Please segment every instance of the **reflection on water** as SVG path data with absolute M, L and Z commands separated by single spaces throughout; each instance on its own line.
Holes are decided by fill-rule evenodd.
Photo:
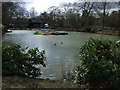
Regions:
M 45 35 L 47 36 L 41 35 L 33 35 L 34 31 L 16 30 L 15 30 L 11 32 L 13 33 L 7 33 L 3 36 L 3 40 L 4 42 L 13 43 L 19 43 L 23 47 L 29 46 L 29 48 L 33 48 L 38 47 L 40 51 L 41 50 L 45 49 L 46 53 L 47 61 L 47 67 L 45 68 L 40 65 L 37 65 L 37 67 L 40 67 L 42 72 L 42 78 L 59 79 L 62 77 L 63 72 L 68 70 L 70 71 L 80 62 L 79 58 L 80 58 L 79 54 L 80 50 L 80 47 L 91 37 L 97 39 L 111 39 L 115 40 L 118 39 L 118 36 L 103 35 L 87 33 L 77 32 L 68 32 L 68 35 Z

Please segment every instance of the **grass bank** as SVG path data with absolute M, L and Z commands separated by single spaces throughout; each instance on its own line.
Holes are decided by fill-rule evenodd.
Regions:
M 120 36 L 120 32 L 116 31 L 111 31 L 107 32 L 109 31 L 105 31 L 103 32 L 99 31 L 95 33 L 99 34 L 103 34 L 108 35 L 113 35 Z
M 73 81 L 67 81 L 58 80 L 54 81 L 56 80 L 51 80 L 45 79 L 47 80 L 39 79 L 38 79 L 26 77 L 11 76 L 7 77 L 9 76 L 7 76 L 3 76 L 2 79 L 2 86 L 3 90 L 5 88 L 83 88 L 88 87 L 83 85 L 81 86 L 78 84 L 73 83 Z

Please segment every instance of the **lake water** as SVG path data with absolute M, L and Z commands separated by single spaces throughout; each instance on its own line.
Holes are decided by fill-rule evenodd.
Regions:
M 116 36 L 108 35 L 104 35 L 88 33 L 78 32 L 68 32 L 68 35 L 36 35 L 32 34 L 36 31 L 17 30 L 13 30 L 12 33 L 7 33 L 3 36 L 3 40 L 4 42 L 13 43 L 19 43 L 23 47 L 29 46 L 30 50 L 32 48 L 38 47 L 40 51 L 41 50 L 45 49 L 46 53 L 47 61 L 47 67 L 45 68 L 40 65 L 37 65 L 38 68 L 41 68 L 42 73 L 41 78 L 47 78 L 55 80 L 56 79 L 61 79 L 63 76 L 65 72 L 73 73 L 73 69 L 77 66 L 76 65 L 80 64 L 80 55 L 79 57 L 80 47 L 91 37 L 95 39 L 109 39 L 116 40 L 120 39 L 120 37 Z

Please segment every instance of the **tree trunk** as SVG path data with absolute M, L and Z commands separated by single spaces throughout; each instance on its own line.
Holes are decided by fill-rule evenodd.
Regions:
M 102 27 L 102 32 L 104 30 L 105 22 L 106 9 L 106 4 L 108 3 L 104 2 L 103 5 L 103 14 Z

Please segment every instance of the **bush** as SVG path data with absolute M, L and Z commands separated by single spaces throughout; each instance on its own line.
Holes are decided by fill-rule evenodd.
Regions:
M 0 26 L 0 30 L 2 30 L 6 27 L 5 26 L 4 27 L 1 23 Z
M 2 47 L 2 72 L 3 75 L 10 75 L 14 76 L 12 75 L 24 76 L 35 77 L 39 75 L 41 75 L 40 70 L 40 69 L 35 67 L 35 65 L 41 64 L 42 65 L 45 67 L 46 66 L 45 63 L 46 58 L 45 56 L 45 52 L 44 50 L 40 52 L 38 49 L 39 48 L 29 49 L 28 51 L 28 47 L 24 48 L 20 48 L 22 47 L 18 44 L 9 45 L 7 44 L 3 44 Z
M 103 83 L 108 86 L 115 87 L 120 87 L 119 85 L 120 83 L 120 53 L 119 48 L 120 50 L 120 44 L 115 41 L 107 40 L 95 40 L 91 39 L 83 45 L 81 49 L 80 56 L 81 54 L 81 58 L 80 60 L 82 61 L 80 66 L 77 67 L 77 83 L 81 84 L 85 84 L 88 83 L 93 87 L 98 84 Z

